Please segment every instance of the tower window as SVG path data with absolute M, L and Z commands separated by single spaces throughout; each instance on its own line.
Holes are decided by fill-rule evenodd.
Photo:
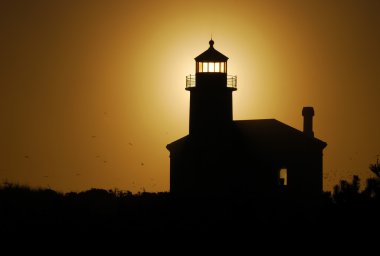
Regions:
M 223 63 L 219 63 L 221 64 L 221 68 L 220 72 L 225 73 L 226 73 L 225 68 L 225 62 L 221 62 Z
M 203 62 L 203 72 L 208 72 L 208 63 L 207 62 Z
M 215 72 L 220 72 L 220 63 L 215 63 Z
M 215 72 L 215 63 L 211 62 L 208 64 L 208 72 Z
M 196 71 L 199 73 L 227 73 L 227 67 L 226 62 L 197 62 L 196 67 Z
M 209 72 L 215 72 L 215 63 L 209 63 Z
M 279 172 L 279 182 L 281 186 L 287 186 L 288 183 L 287 178 L 287 169 L 285 168 L 281 168 Z
M 202 62 L 199 62 L 198 65 L 198 72 L 203 72 L 203 67 Z

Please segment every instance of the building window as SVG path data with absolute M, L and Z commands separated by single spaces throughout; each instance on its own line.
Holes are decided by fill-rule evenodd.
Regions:
M 286 186 L 288 185 L 287 174 L 287 169 L 285 168 L 281 168 L 279 172 L 279 182 L 281 186 Z

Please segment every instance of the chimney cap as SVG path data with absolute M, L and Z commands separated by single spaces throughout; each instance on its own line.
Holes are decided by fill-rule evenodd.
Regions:
M 305 106 L 304 108 L 303 106 L 302 115 L 305 116 L 314 116 L 314 111 L 313 107 L 309 106 Z

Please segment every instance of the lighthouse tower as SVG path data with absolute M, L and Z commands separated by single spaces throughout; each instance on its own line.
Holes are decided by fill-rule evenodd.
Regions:
M 187 76 L 186 79 L 186 90 L 190 91 L 190 107 L 189 130 L 190 135 L 208 135 L 223 130 L 231 125 L 233 121 L 232 100 L 232 92 L 236 90 L 236 76 L 227 76 L 227 62 L 228 58 L 214 48 L 214 42 L 211 38 L 209 42 L 209 48 L 204 52 L 195 58 L 196 63 L 196 74 Z

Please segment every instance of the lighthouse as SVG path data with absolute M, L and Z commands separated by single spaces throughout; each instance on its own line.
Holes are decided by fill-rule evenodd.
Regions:
M 233 121 L 232 94 L 237 88 L 237 81 L 236 76 L 231 76 L 227 75 L 227 64 L 228 58 L 214 48 L 214 42 L 211 38 L 209 42 L 209 48 L 204 52 L 195 58 L 195 75 L 190 75 L 186 77 L 186 90 L 190 92 L 190 107 L 189 130 L 190 135 L 207 135 L 214 134 L 230 126 Z
M 185 90 L 190 91 L 189 134 L 167 145 L 170 155 L 170 192 L 175 195 L 194 196 L 213 196 L 242 195 L 287 198 L 317 202 L 322 192 L 323 184 L 323 149 L 328 145 L 324 142 L 315 137 L 313 127 L 314 108 L 310 106 L 304 108 L 302 112 L 304 119 L 304 130 L 301 131 L 275 119 L 265 119 L 233 120 L 233 92 L 237 90 L 237 78 L 228 74 L 228 58 L 214 48 L 214 41 L 210 40 L 208 49 L 195 58 L 195 75 L 187 75 Z

